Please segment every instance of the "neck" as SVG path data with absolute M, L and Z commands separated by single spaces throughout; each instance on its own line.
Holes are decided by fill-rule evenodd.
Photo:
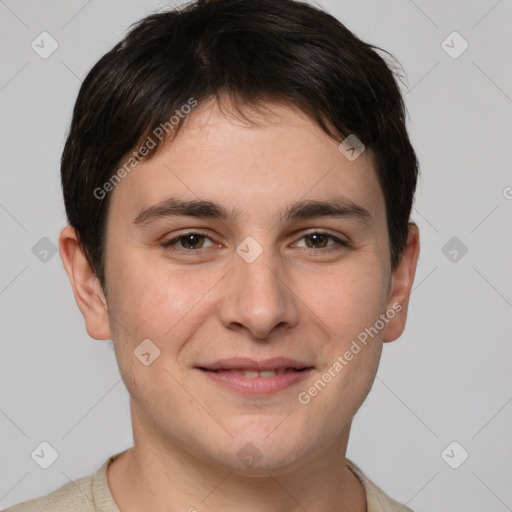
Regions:
M 154 511 L 223 512 L 233 510 L 243 510 L 247 512 L 291 512 L 309 510 L 321 510 L 327 512 L 363 512 L 367 509 L 365 493 L 360 483 L 344 463 L 349 430 L 334 443 L 326 447 L 312 459 L 293 463 L 294 467 L 262 470 L 256 474 L 252 473 L 243 474 L 232 468 L 198 458 L 180 447 L 166 443 L 151 429 L 141 429 L 140 424 L 134 423 L 134 447 L 122 454 L 109 465 L 107 472 L 109 486 L 115 502 L 123 512 Z

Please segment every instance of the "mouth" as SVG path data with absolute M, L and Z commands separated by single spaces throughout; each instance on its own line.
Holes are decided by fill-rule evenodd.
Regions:
M 296 384 L 305 378 L 314 367 L 294 360 L 283 358 L 276 358 L 258 361 L 246 358 L 220 360 L 212 364 L 207 364 L 195 367 L 213 382 L 238 393 L 246 395 L 264 395 L 276 393 Z
M 218 373 L 222 373 L 224 372 L 245 377 L 246 378 L 269 378 L 273 377 L 287 373 L 299 372 L 308 370 L 308 368 L 278 368 L 266 370 L 255 370 L 233 369 L 222 369 L 216 370 L 205 368 L 199 367 L 200 371 L 201 370 Z

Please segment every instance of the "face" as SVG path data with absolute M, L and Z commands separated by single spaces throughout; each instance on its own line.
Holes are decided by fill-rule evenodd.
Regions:
M 272 105 L 272 115 L 251 114 L 256 125 L 222 112 L 212 103 L 198 106 L 177 138 L 148 161 L 141 162 L 111 193 L 105 253 L 108 323 L 118 362 L 130 395 L 135 436 L 149 436 L 165 449 L 180 449 L 206 462 L 249 472 L 253 460 L 259 470 L 282 471 L 346 441 L 352 418 L 368 393 L 376 371 L 383 342 L 395 338 L 403 329 L 408 291 L 412 283 L 411 270 L 393 274 L 390 263 L 384 198 L 373 167 L 373 158 L 369 148 L 354 161 L 347 159 L 336 143 L 302 113 L 282 105 Z M 89 320 L 89 334 L 102 338 L 95 329 Z

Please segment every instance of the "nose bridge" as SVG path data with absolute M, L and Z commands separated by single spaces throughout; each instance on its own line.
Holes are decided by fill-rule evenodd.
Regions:
M 226 327 L 243 326 L 250 331 L 253 337 L 261 339 L 266 338 L 277 325 L 294 325 L 298 318 L 297 305 L 294 300 L 293 295 L 280 278 L 280 266 L 279 261 L 271 250 L 256 247 L 253 241 L 249 240 L 241 243 L 237 250 L 233 263 L 234 267 L 229 274 L 229 285 L 223 300 L 221 311 L 221 319 Z

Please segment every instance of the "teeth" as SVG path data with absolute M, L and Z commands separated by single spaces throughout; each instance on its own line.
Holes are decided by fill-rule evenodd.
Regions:
M 277 375 L 276 371 L 274 370 L 267 370 L 265 371 L 245 371 L 235 372 L 241 375 L 242 375 L 247 378 L 255 378 L 259 377 L 264 378 L 273 377 Z
M 273 377 L 277 375 L 280 375 L 286 371 L 283 368 L 278 370 L 266 370 L 262 371 L 252 370 L 227 370 L 231 373 L 249 378 L 255 378 L 259 377 L 262 378 L 266 378 Z
M 274 370 L 268 370 L 264 371 L 260 371 L 259 373 L 259 376 L 264 378 L 268 377 L 272 377 L 277 375 L 277 372 Z

